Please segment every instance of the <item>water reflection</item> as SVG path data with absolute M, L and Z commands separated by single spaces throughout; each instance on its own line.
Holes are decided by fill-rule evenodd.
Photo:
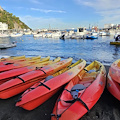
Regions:
M 81 58 L 85 59 L 87 62 L 91 62 L 95 60 L 97 60 L 103 63 L 110 64 L 120 57 L 119 50 L 120 52 L 120 47 L 118 46 L 110 45 L 109 43 L 114 40 L 113 37 L 106 36 L 102 37 L 98 37 L 100 38 L 94 40 L 78 39 L 70 39 L 64 40 L 47 38 L 35 38 L 31 35 L 23 35 L 22 37 L 18 38 L 10 38 L 0 39 L 0 43 L 7 42 L 17 41 L 17 47 L 11 48 L 4 50 L 0 50 L 0 54 L 3 55 L 19 55 L 34 56 L 41 55 L 42 57 L 47 56 L 55 57 L 59 56 L 63 58 L 73 57 L 74 60 L 77 60 Z
M 118 55 L 120 47 L 120 46 L 116 45 L 115 46 L 113 55 L 118 56 L 119 54 Z

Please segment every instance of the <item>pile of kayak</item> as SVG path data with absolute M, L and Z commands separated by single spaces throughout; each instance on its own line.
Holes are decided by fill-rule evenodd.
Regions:
M 83 59 L 78 60 L 76 63 L 72 63 L 73 58 L 69 58 L 61 61 L 60 57 L 55 58 L 54 60 L 50 60 L 50 56 L 43 58 L 41 58 L 41 56 L 26 58 L 25 56 L 20 56 L 18 57 L 1 58 L 0 61 L 0 99 L 7 99 L 16 95 L 22 93 L 20 97 L 18 99 L 15 105 L 23 108 L 27 110 L 32 110 L 36 108 L 46 101 L 56 93 L 65 85 L 64 89 L 60 96 L 58 98 L 55 104 L 51 117 L 52 120 L 76 120 L 80 118 L 85 114 L 90 111 L 90 109 L 94 106 L 101 96 L 104 90 L 106 83 L 106 71 L 104 65 L 97 61 L 94 61 L 90 64 L 86 66 L 86 61 Z M 119 100 L 120 100 L 120 60 L 117 61 L 111 65 L 108 76 L 108 80 L 107 85 L 109 91 Z

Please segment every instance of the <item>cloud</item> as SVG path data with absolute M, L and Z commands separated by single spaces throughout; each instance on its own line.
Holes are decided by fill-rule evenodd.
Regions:
M 93 8 L 95 11 L 95 13 L 99 14 L 102 18 L 102 20 L 100 20 L 100 22 L 109 23 L 107 22 L 111 23 L 112 23 L 112 22 L 116 24 L 118 21 L 119 23 L 120 18 L 120 14 L 119 16 L 120 10 L 120 1 L 118 0 L 74 0 L 77 4 L 82 5 Z
M 49 28 L 49 24 L 51 27 L 51 28 L 55 28 L 58 29 L 56 28 L 64 29 L 70 25 L 66 26 L 68 25 L 61 20 L 63 19 L 57 18 L 49 18 L 37 17 L 31 16 L 27 15 L 29 16 L 19 16 L 20 20 L 21 20 L 25 23 L 31 28 L 34 29 L 38 29 L 39 28 L 40 29 L 45 28 Z
M 31 8 L 31 10 L 36 11 L 38 11 L 46 13 L 54 12 L 55 13 L 67 13 L 65 11 L 59 10 L 53 10 L 41 9 L 35 8 Z
M 43 4 L 43 3 L 37 0 L 31 0 L 29 1 L 35 4 Z

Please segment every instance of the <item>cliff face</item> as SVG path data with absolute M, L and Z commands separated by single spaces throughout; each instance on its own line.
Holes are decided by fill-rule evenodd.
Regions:
M 0 11 L 4 11 L 2 7 L 0 5 Z
M 20 20 L 19 17 L 17 17 L 11 13 L 10 13 L 5 10 L 0 6 L 0 22 L 2 22 L 8 24 L 8 28 L 11 29 L 30 29 L 27 25 Z

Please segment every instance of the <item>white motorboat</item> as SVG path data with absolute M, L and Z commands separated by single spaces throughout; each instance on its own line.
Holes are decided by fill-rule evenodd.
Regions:
M 31 35 L 32 33 L 32 31 L 28 31 L 24 32 L 24 35 Z
M 81 28 L 77 28 L 77 33 L 76 34 L 83 37 L 84 35 L 85 37 L 88 32 L 85 27 Z
M 99 32 L 99 36 L 107 36 L 111 34 L 103 31 L 101 32 Z
M 5 38 L 10 36 L 7 34 L 0 34 L 0 38 Z
M 114 36 L 115 40 L 117 36 L 120 35 L 120 32 L 116 32 Z
M 37 34 L 34 34 L 33 37 L 42 37 L 44 35 L 41 33 Z
M 58 32 L 52 33 L 52 38 L 60 38 L 62 34 L 59 30 Z
M 16 43 L 14 42 L 13 42 L 9 44 L 8 43 L 0 44 L 0 49 L 6 49 L 7 48 L 16 47 Z
M 46 33 L 46 38 L 52 38 L 52 33 Z
M 13 32 L 10 36 L 11 37 L 20 37 L 24 34 L 18 33 L 14 34 Z

